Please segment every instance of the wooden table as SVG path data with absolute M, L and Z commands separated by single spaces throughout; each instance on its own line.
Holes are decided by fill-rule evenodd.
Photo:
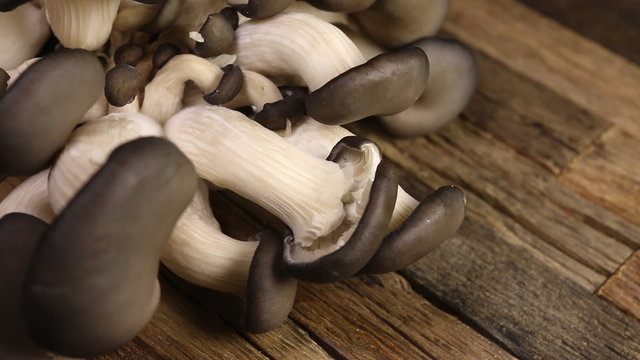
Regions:
M 417 198 L 444 184 L 458 184 L 468 195 L 468 215 L 458 235 L 418 263 L 401 272 L 380 276 L 365 276 L 330 285 L 301 284 L 293 312 L 285 324 L 272 332 L 256 335 L 239 332 L 227 318 L 220 295 L 188 285 L 165 272 L 161 273 L 163 300 L 155 317 L 137 339 L 102 359 L 465 359 L 640 359 L 640 252 L 636 252 L 640 242 L 640 19 L 640 0 L 452 0 L 443 35 L 457 38 L 475 49 L 480 74 L 478 91 L 466 111 L 449 126 L 432 135 L 413 139 L 394 139 L 386 136 L 375 122 L 367 121 L 352 126 L 352 130 L 379 143 L 385 155 L 403 171 L 402 185 Z

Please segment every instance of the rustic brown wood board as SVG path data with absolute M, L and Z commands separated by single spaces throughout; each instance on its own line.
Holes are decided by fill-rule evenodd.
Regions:
M 160 272 L 163 300 L 152 322 L 134 341 L 100 359 L 507 359 L 640 359 L 640 181 L 640 0 L 597 1 L 593 0 L 451 0 L 448 18 L 441 34 L 464 41 L 475 50 L 479 71 L 478 91 L 461 117 L 437 133 L 420 138 L 395 139 L 385 134 L 373 119 L 350 125 L 351 130 L 378 143 L 386 156 L 402 171 L 402 185 L 413 195 L 420 198 L 441 185 L 456 184 L 464 189 L 468 198 L 467 217 L 458 235 L 416 264 L 400 272 L 381 276 L 364 276 L 329 285 L 301 284 L 293 311 L 285 324 L 268 334 L 246 334 L 233 324 L 226 296 L 185 283 L 165 269 Z M 266 224 L 245 214 L 228 195 L 220 194 L 213 200 L 226 210 L 221 223 L 232 230 L 234 218 L 240 217 L 250 225 L 234 235 L 245 236 Z M 0 184 L 0 198 L 20 181 L 11 177 Z

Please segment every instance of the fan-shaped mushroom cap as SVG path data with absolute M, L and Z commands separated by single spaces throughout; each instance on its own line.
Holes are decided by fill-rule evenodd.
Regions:
M 70 50 L 64 49 L 46 56 L 28 68 L 8 90 L 0 97 L 0 174 L 21 176 L 33 174 L 47 166 L 56 152 L 61 148 L 73 129 L 81 120 L 83 116 L 94 104 L 104 89 L 104 73 L 101 63 L 94 54 L 84 50 Z
M 105 164 L 78 193 L 52 225 L 34 256 L 25 288 L 24 313 L 28 331 L 36 343 L 54 352 L 69 356 L 82 357 L 90 356 L 111 350 L 132 339 L 145 325 L 151 317 L 159 300 L 159 287 L 156 278 L 161 251 L 175 223 L 193 196 L 198 179 L 191 163 L 173 144 L 163 138 L 141 138 L 121 146 L 113 152 Z

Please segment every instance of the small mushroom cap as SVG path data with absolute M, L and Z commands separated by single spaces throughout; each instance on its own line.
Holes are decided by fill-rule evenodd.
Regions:
M 330 125 L 341 125 L 353 122 L 374 115 L 390 115 L 402 111 L 415 103 L 424 90 L 429 73 L 429 62 L 424 52 L 417 48 L 410 47 L 400 50 L 376 56 L 362 65 L 352 68 L 333 79 L 317 90 L 309 94 L 306 101 L 307 112 L 309 116 L 320 122 Z
M 230 102 L 241 91 L 244 84 L 244 76 L 242 71 L 239 66 L 231 64 L 222 68 L 224 73 L 216 89 L 212 92 L 203 96 L 204 100 L 211 105 L 221 105 Z
M 194 50 L 196 54 L 202 57 L 214 57 L 222 54 L 228 51 L 233 44 L 234 38 L 234 29 L 232 24 L 227 17 L 219 13 L 209 15 L 199 32 L 204 40 L 203 42 L 196 42 Z
M 220 9 L 220 14 L 226 17 L 228 21 L 232 26 L 233 30 L 236 30 L 239 25 L 239 17 L 237 11 L 235 10 L 231 7 L 226 7 L 221 10 Z
M 152 60 L 152 64 L 154 69 L 159 69 L 163 66 L 172 58 L 180 53 L 180 48 L 174 44 L 170 43 L 163 43 L 157 48 L 153 55 Z
M 266 231 L 256 234 L 255 239 L 260 241 L 253 258 L 247 283 L 245 303 L 244 326 L 247 331 L 254 333 L 262 333 L 273 329 L 285 321 L 294 304 L 297 287 L 297 281 L 286 272 L 282 263 L 283 240 L 272 232 Z
M 385 127 L 392 133 L 399 136 L 411 136 L 422 135 L 436 130 L 458 116 L 467 105 L 475 91 L 477 80 L 476 62 L 472 51 L 465 45 L 455 40 L 436 38 L 424 38 L 411 45 L 421 49 L 428 55 L 431 69 L 424 93 L 413 106 L 402 112 L 381 119 Z
M 366 9 L 370 7 L 375 1 L 375 0 L 311 0 L 305 0 L 309 3 L 315 7 L 325 11 L 338 12 L 346 12 L 348 13 L 361 11 Z
M 0 358 L 5 359 L 18 359 L 22 360 L 41 359 L 49 359 L 44 350 L 37 347 L 29 338 L 19 310 L 21 306 L 23 297 L 22 290 L 32 256 L 39 243 L 42 236 L 48 227 L 46 223 L 33 216 L 21 213 L 10 213 L 0 219 L 0 286 L 2 293 L 0 301 Z
M 26 176 L 34 174 L 48 165 L 57 151 L 61 148 L 76 125 L 81 121 L 84 114 L 96 103 L 104 88 L 104 71 L 98 58 L 89 51 L 77 49 L 62 49 L 46 56 L 29 67 L 0 98 L 0 173 L 5 175 Z
M 401 226 L 386 237 L 382 244 L 368 264 L 362 269 L 362 273 L 380 274 L 399 270 L 416 262 L 438 246 L 444 241 L 453 236 L 460 226 L 464 218 L 466 199 L 462 190 L 455 186 L 446 186 L 438 189 L 422 201 L 406 221 Z
M 109 70 L 106 75 L 105 86 L 105 95 L 108 102 L 112 105 L 118 107 L 124 106 L 130 103 L 134 100 L 143 84 L 143 80 L 142 76 L 136 68 L 130 65 L 122 63 Z
M 276 15 L 284 10 L 296 0 L 227 0 L 238 12 L 247 17 L 259 19 L 270 17 Z
M 13 10 L 19 6 L 26 3 L 30 2 L 32 0 L 0 0 L 0 12 L 8 12 Z
M 295 125 L 306 114 L 305 101 L 309 90 L 305 87 L 281 87 L 280 91 L 284 97 L 283 99 L 270 103 L 265 104 L 262 110 L 254 116 L 254 120 L 266 128 L 274 131 L 287 128 L 287 120 L 291 125 Z
M 137 65 L 144 55 L 144 51 L 142 47 L 136 44 L 131 43 L 127 43 L 119 47 L 115 52 L 114 57 L 114 61 L 116 65 L 121 64 L 125 64 L 133 66 Z
M 289 235 L 285 241 L 284 259 L 288 272 L 299 279 L 312 282 L 330 282 L 339 281 L 357 273 L 367 264 L 378 249 L 383 240 L 392 215 L 396 200 L 398 181 L 398 175 L 394 168 L 383 160 L 377 167 L 374 180 L 368 195 L 368 202 L 364 211 L 356 226 L 355 230 L 348 241 L 336 251 L 309 262 L 302 262 L 296 259 L 292 250 L 295 245 L 293 236 Z M 359 151 L 364 144 L 370 143 L 369 141 L 355 136 L 351 136 L 343 139 L 335 146 L 327 160 L 334 161 L 340 163 L 343 157 L 351 157 L 351 153 Z
M 391 48 L 398 48 L 424 37 L 433 35 L 437 33 L 445 19 L 448 7 L 448 0 L 376 0 L 372 6 L 363 11 L 351 15 L 352 19 L 359 25 L 359 29 L 381 45 Z
M 132 339 L 151 318 L 159 299 L 159 287 L 156 279 L 161 252 L 176 222 L 194 195 L 198 180 L 193 164 L 167 139 L 150 137 L 135 140 L 118 147 L 103 166 L 76 195 L 52 225 L 33 259 L 25 288 L 24 315 L 29 333 L 35 342 L 47 349 L 66 356 L 85 357 L 96 355 L 113 349 Z

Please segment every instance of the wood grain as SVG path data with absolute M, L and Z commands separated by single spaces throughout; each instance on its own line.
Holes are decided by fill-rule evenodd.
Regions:
M 617 311 L 592 293 L 563 278 L 516 247 L 508 244 L 494 231 L 479 222 L 465 221 L 459 236 L 404 272 L 414 283 L 426 293 L 436 297 L 488 332 L 519 358 L 526 359 L 635 359 L 640 357 L 640 342 L 636 341 L 640 333 L 640 322 Z
M 569 187 L 574 189 L 587 198 L 618 213 L 630 222 L 640 225 L 640 208 L 638 204 L 640 197 L 640 136 L 635 136 L 615 127 L 607 133 L 589 149 L 573 161 L 571 165 L 560 175 L 560 180 Z
M 625 311 L 640 319 L 640 251 L 637 251 L 622 265 L 615 274 L 608 279 L 598 291 L 597 294 L 614 304 Z
M 485 53 L 522 75 L 544 84 L 548 88 L 554 90 L 559 97 L 563 97 L 632 133 L 639 133 L 640 129 L 638 99 L 640 95 L 640 68 L 634 64 L 588 39 L 580 36 L 574 32 L 533 10 L 513 0 L 455 0 L 450 2 L 448 17 L 444 25 L 444 30 L 460 40 Z
M 636 0 L 610 0 L 606 1 L 590 0 L 517 0 L 529 7 L 534 9 L 568 27 L 586 37 L 591 39 L 633 61 L 640 64 L 640 44 L 637 40 L 640 36 L 640 26 L 637 25 L 640 18 L 640 2 Z

